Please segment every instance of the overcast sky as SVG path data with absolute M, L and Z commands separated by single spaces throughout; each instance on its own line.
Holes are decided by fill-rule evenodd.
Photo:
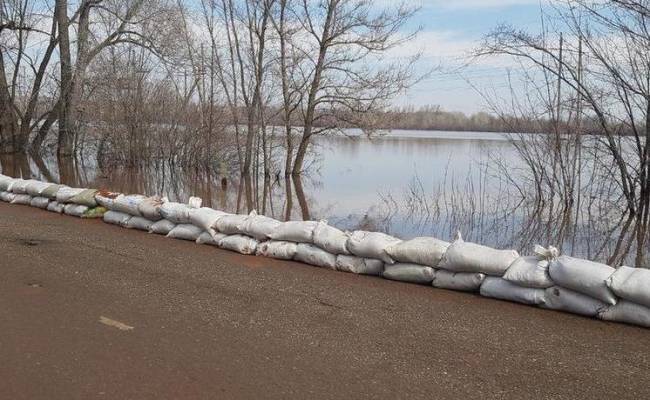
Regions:
M 429 78 L 419 84 L 396 102 L 400 105 L 441 105 L 445 110 L 471 113 L 485 110 L 485 103 L 472 85 L 480 87 L 482 91 L 502 93 L 506 97 L 507 91 L 505 77 L 508 61 L 504 59 L 485 59 L 466 68 L 458 68 L 468 61 L 468 55 L 480 42 L 482 37 L 500 23 L 506 23 L 538 32 L 540 16 L 540 0 L 419 0 L 421 9 L 412 22 L 411 28 L 420 26 L 422 30 L 416 39 L 408 44 L 407 48 L 397 50 L 405 54 L 415 51 L 422 51 L 423 58 L 419 65 L 423 70 L 440 67 Z M 381 0 L 389 4 L 391 0 Z

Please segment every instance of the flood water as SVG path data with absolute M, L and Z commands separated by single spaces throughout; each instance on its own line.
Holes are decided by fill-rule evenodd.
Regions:
M 512 196 L 512 185 L 499 174 L 495 166 L 499 161 L 516 170 L 520 162 L 512 144 L 501 134 L 475 132 L 395 131 L 371 139 L 350 131 L 352 137 L 338 136 L 319 137 L 315 140 L 307 171 L 298 182 L 291 182 L 291 219 L 324 219 L 343 229 L 365 229 L 382 231 L 404 238 L 430 234 L 450 241 L 459 229 L 467 239 L 498 247 L 531 246 L 534 241 L 543 244 L 552 239 L 541 221 L 531 221 L 527 210 L 521 207 L 521 199 Z M 163 161 L 155 161 L 139 167 L 126 167 L 118 163 L 98 163 L 94 157 L 86 157 L 61 166 L 54 157 L 20 159 L 4 156 L 2 160 L 2 172 L 6 174 L 59 182 L 82 187 L 103 188 L 118 192 L 166 195 L 170 200 L 185 201 L 192 195 L 201 197 L 205 206 L 236 212 L 239 187 L 236 173 L 216 173 Z M 280 170 L 272 179 L 272 194 L 267 206 L 258 205 L 266 214 L 282 220 L 287 214 L 286 180 Z M 574 244 L 572 253 L 585 254 L 590 249 Z M 524 242 L 522 235 L 524 229 L 530 237 Z M 531 224 L 540 225 L 534 230 L 528 229 Z

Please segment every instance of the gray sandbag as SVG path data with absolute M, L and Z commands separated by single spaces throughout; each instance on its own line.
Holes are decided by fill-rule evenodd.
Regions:
M 599 312 L 598 317 L 603 320 L 631 324 L 640 326 L 650 328 L 650 308 L 625 300 L 619 300 L 616 305 L 610 306 Z
M 434 277 L 434 269 L 428 266 L 405 263 L 398 263 L 393 265 L 385 265 L 385 266 L 382 276 L 387 279 L 398 281 L 421 284 L 430 284 Z
M 26 194 L 14 194 L 12 201 L 11 199 L 11 204 L 30 205 L 32 197 Z
M 347 243 L 347 247 L 350 253 L 359 257 L 369 258 L 382 260 L 387 264 L 393 264 L 396 262 L 386 253 L 386 248 L 401 242 L 401 240 L 386 234 L 378 232 L 356 231 L 350 235 Z
M 391 258 L 398 262 L 424 265 L 436 268 L 450 244 L 447 242 L 431 237 L 418 237 L 413 239 L 400 242 L 387 247 L 386 251 Z
M 7 191 L 3 191 L 1 192 L 0 193 L 0 200 L 6 202 L 10 203 L 14 200 L 16 195 L 13 193 Z
M 15 179 L 17 180 L 14 180 L 11 186 L 11 192 L 15 194 L 27 194 L 27 187 L 30 183 L 37 182 L 33 180 Z
M 199 244 L 210 245 L 214 246 L 218 246 L 219 241 L 227 236 L 227 235 L 219 233 L 212 234 L 209 232 L 205 231 L 201 233 L 201 235 L 197 238 L 196 243 Z
M 364 275 L 381 276 L 384 270 L 384 262 L 380 260 L 359 257 L 341 254 L 336 257 L 336 269 L 340 271 Z
M 535 251 L 536 255 L 532 256 L 518 257 L 510 266 L 504 275 L 503 278 L 519 286 L 544 289 L 555 285 L 548 272 L 549 263 L 559 255 L 558 251 L 553 247 L 546 249 L 540 246 L 536 246 Z
M 258 244 L 258 242 L 256 239 L 243 235 L 235 234 L 237 235 L 228 235 L 223 238 L 219 241 L 218 246 L 223 249 L 234 251 L 244 255 L 254 255 Z
M 47 210 L 51 212 L 55 212 L 60 214 L 63 213 L 65 205 L 63 204 L 61 204 L 56 201 L 52 201 L 48 203 Z
M 168 220 L 164 219 L 161 220 L 156 222 L 150 227 L 149 233 L 153 233 L 163 235 L 167 235 L 176 225 L 176 224 Z
M 0 192 L 11 192 L 10 187 L 17 180 L 13 178 L 5 175 L 1 175 L 0 178 Z
M 79 217 L 79 218 L 83 217 L 85 213 L 89 210 L 89 207 L 83 205 L 71 203 L 66 205 L 65 204 L 63 213 L 67 215 L 72 216 Z
M 70 198 L 69 202 L 75 204 L 84 205 L 90 208 L 97 207 L 97 203 L 95 199 L 95 196 L 98 190 L 94 189 L 84 189 L 84 190 Z
M 329 225 L 326 221 L 322 220 L 317 223 L 312 234 L 313 244 L 330 253 L 340 255 L 349 255 L 350 253 L 347 248 L 347 242 L 349 238 L 349 235 L 338 229 Z
M 41 196 L 42 191 L 52 184 L 49 183 L 40 181 L 30 181 L 26 186 L 26 194 L 28 194 L 33 197 L 37 197 Z
M 615 305 L 617 300 L 614 294 L 606 285 L 606 281 L 615 271 L 615 269 L 607 265 L 586 260 L 565 256 L 561 256 L 549 264 L 549 275 L 556 285 L 561 286 L 600 300 L 608 304 Z
M 216 224 L 217 220 L 224 216 L 229 215 L 222 211 L 216 210 L 206 207 L 201 208 L 189 209 L 189 219 L 192 224 L 201 228 L 205 231 L 213 235 L 217 234 L 216 233 Z
M 275 228 L 268 236 L 271 240 L 287 241 L 299 243 L 313 243 L 314 230 L 318 223 L 314 221 L 289 221 L 278 224 Z
M 269 217 L 257 214 L 255 210 L 249 214 L 249 217 L 241 224 L 239 228 L 242 234 L 252 237 L 260 241 L 267 240 L 270 238 L 270 234 L 274 232 L 277 227 L 281 225 L 281 222 Z
M 473 292 L 479 291 L 481 285 L 487 276 L 482 273 L 473 273 L 453 272 L 440 269 L 436 269 L 434 272 L 434 277 L 431 285 L 436 288 L 460 291 Z
M 594 317 L 602 310 L 606 309 L 609 305 L 602 301 L 574 291 L 559 286 L 555 286 L 550 288 L 545 289 L 545 303 L 541 306 L 544 308 L 593 317 Z
M 143 217 L 134 216 L 129 219 L 125 225 L 126 228 L 146 231 L 148 232 L 151 228 L 154 223 L 154 221 L 149 220 Z
M 140 212 L 138 207 L 146 198 L 145 196 L 137 194 L 125 195 L 121 194 L 114 199 L 111 206 L 112 207 L 108 207 L 110 210 L 120 212 L 134 216 L 143 216 Z
M 44 197 L 33 197 L 30 202 L 30 206 L 43 209 L 47 209 L 48 206 L 50 201 L 48 198 Z
M 116 192 L 112 192 L 104 190 L 99 190 L 95 195 L 95 200 L 100 206 L 104 207 L 109 210 L 112 210 L 116 198 L 123 194 Z
M 635 268 L 624 266 L 620 266 L 610 277 L 606 279 L 606 284 L 616 296 L 634 303 L 637 303 L 646 307 L 650 307 L 650 270 L 642 268 Z
M 161 205 L 160 211 L 162 218 L 170 221 L 177 224 L 189 224 L 191 223 L 189 215 L 191 208 L 187 205 L 181 203 L 173 202 L 166 202 Z
M 114 211 L 108 211 L 104 213 L 103 220 L 106 223 L 112 224 L 124 227 L 126 226 L 128 222 L 132 217 L 131 215 L 125 213 Z
M 160 212 L 161 207 L 165 201 L 161 197 L 157 196 L 151 196 L 153 197 L 148 197 L 141 201 L 138 205 L 138 210 L 141 216 L 151 221 L 157 222 L 163 218 Z
M 501 277 L 506 271 L 513 261 L 520 257 L 516 250 L 499 250 L 474 243 L 468 242 L 464 242 L 459 236 L 448 248 L 438 266 L 440 268 L 456 272 L 476 272 Z
M 67 187 L 67 186 L 59 184 L 48 184 L 48 186 L 41 191 L 40 194 L 41 197 L 46 197 L 52 200 L 55 200 L 58 192 L 61 188 Z
M 56 196 L 56 201 L 63 204 L 69 203 L 72 198 L 77 195 L 86 190 L 82 188 L 77 188 L 63 187 L 58 190 Z
M 297 244 L 297 249 L 294 260 L 319 267 L 336 270 L 336 255 L 330 253 L 322 249 L 311 244 L 303 243 Z
M 256 252 L 256 255 L 261 256 L 278 259 L 289 260 L 293 259 L 297 251 L 297 244 L 293 242 L 271 240 L 264 242 L 258 244 Z
M 171 238 L 192 241 L 196 242 L 196 241 L 203 231 L 202 229 L 198 227 L 191 224 L 178 224 L 165 236 Z
M 215 226 L 217 231 L 224 234 L 229 235 L 239 235 L 243 234 L 242 227 L 249 217 L 249 215 L 237 214 L 227 214 L 227 215 L 220 217 L 216 222 Z
M 522 287 L 514 284 L 502 278 L 490 276 L 487 276 L 480 287 L 480 292 L 481 296 L 516 302 L 524 304 L 537 305 L 544 304 L 545 300 L 545 289 Z

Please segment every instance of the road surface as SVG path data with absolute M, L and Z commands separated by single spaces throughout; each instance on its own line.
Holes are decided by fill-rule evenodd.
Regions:
M 589 319 L 471 295 L 331 271 L 300 264 L 235 254 L 210 247 L 111 226 L 96 220 L 82 220 L 28 207 L 0 203 L 0 399 L 9 399 L 379 399 L 417 398 L 428 399 L 637 399 L 650 398 L 650 330 Z

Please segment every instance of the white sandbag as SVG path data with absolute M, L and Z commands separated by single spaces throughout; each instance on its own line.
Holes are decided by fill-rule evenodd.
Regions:
M 30 205 L 32 197 L 26 194 L 14 194 L 12 201 L 11 199 L 11 204 L 15 204 Z
M 481 285 L 487 276 L 482 273 L 473 273 L 453 272 L 440 269 L 436 269 L 434 272 L 434 277 L 432 282 L 432 286 L 441 289 L 446 289 L 460 291 L 474 292 L 479 290 Z
M 602 310 L 606 309 L 609 305 L 607 303 L 580 293 L 564 288 L 557 286 L 545 289 L 545 302 L 541 307 L 576 314 L 594 317 Z
M 10 190 L 15 194 L 27 194 L 27 187 L 30 183 L 37 182 L 32 180 L 17 179 L 13 181 L 13 183 Z
M 68 203 L 75 195 L 79 194 L 85 190 L 86 189 L 80 188 L 76 188 L 64 187 L 60 189 L 59 189 L 56 195 L 56 201 L 63 204 Z
M 66 204 L 64 207 L 64 214 L 77 217 L 82 217 L 86 211 L 88 211 L 89 207 L 83 205 L 75 204 Z
M 163 218 L 177 224 L 191 224 L 189 217 L 190 207 L 184 204 L 175 202 L 166 202 L 160 206 L 160 213 Z
M 98 204 L 103 207 L 109 210 L 113 210 L 113 205 L 116 198 L 122 195 L 121 193 L 105 191 L 100 190 L 99 192 L 95 194 L 95 199 Z
M 261 256 L 285 260 L 289 260 L 293 259 L 297 251 L 297 244 L 293 242 L 271 240 L 258 244 L 256 252 L 256 255 Z
M 404 241 L 389 246 L 385 249 L 389 256 L 397 262 L 406 263 L 410 263 L 429 266 L 435 268 L 443 257 L 450 243 L 431 237 L 418 237 L 413 239 Z
M 606 280 L 606 284 L 616 296 L 641 305 L 646 307 L 650 307 L 650 270 L 642 268 L 634 268 L 625 266 L 621 266 Z
M 616 305 L 610 306 L 599 313 L 598 317 L 603 320 L 631 324 L 640 326 L 650 328 L 650 308 L 625 300 L 619 300 Z
M 480 288 L 480 293 L 482 296 L 526 304 L 537 305 L 544 304 L 545 300 L 545 293 L 544 289 L 522 287 L 514 284 L 502 278 L 489 276 L 485 278 Z
M 47 209 L 47 207 L 50 201 L 48 198 L 44 197 L 34 197 L 31 199 L 30 206 L 43 209 Z
M 168 220 L 164 219 L 154 223 L 150 228 L 149 233 L 153 233 L 163 235 L 167 235 L 176 225 L 176 224 Z
M 133 216 L 133 217 L 128 220 L 125 226 L 126 228 L 133 229 L 141 230 L 145 231 L 149 231 L 154 223 L 155 222 L 142 217 Z
M 281 225 L 281 222 L 266 216 L 258 215 L 254 210 L 245 221 L 241 224 L 239 228 L 242 234 L 249 236 L 261 241 L 269 239 L 269 235 L 274 232 L 277 227 Z
M 179 224 L 172 229 L 165 237 L 171 238 L 192 241 L 196 241 L 203 231 L 202 229 L 198 227 L 191 224 Z
M 384 261 L 359 257 L 341 254 L 336 257 L 336 269 L 340 271 L 366 275 L 381 276 L 384 270 Z
M 379 259 L 388 264 L 394 264 L 395 262 L 388 254 L 386 250 L 387 247 L 399 243 L 401 240 L 383 233 L 362 231 L 354 231 L 347 241 L 347 247 L 350 252 L 351 253 L 357 256 L 367 258 Z
M 299 243 L 312 243 L 313 241 L 314 230 L 318 223 L 314 221 L 286 221 L 288 222 L 279 223 L 269 235 L 272 240 L 287 241 Z
M 0 192 L 10 192 L 10 186 L 17 180 L 13 178 L 3 175 L 1 176 L 0 177 Z
M 60 214 L 63 213 L 65 205 L 57 202 L 58 201 L 52 201 L 48 203 L 47 209 L 48 211 L 55 212 Z
M 11 202 L 14 200 L 16 195 L 13 193 L 6 191 L 2 191 L 4 192 L 0 192 L 0 200 L 10 203 Z
M 311 244 L 301 243 L 297 247 L 297 251 L 294 257 L 294 260 L 320 267 L 332 269 L 336 269 L 336 256 Z
M 125 213 L 114 211 L 107 211 L 103 217 L 103 221 L 110 224 L 118 225 L 124 227 L 126 226 L 128 222 L 132 217 L 131 215 Z
M 233 235 L 244 234 L 241 228 L 246 221 L 249 217 L 249 215 L 235 214 L 228 214 L 219 218 L 216 223 L 216 230 L 221 233 L 229 235 Z
M 26 193 L 30 195 L 31 196 L 36 197 L 40 196 L 42 191 L 51 185 L 51 183 L 44 182 L 38 181 L 30 181 L 26 186 Z
M 255 239 L 244 235 L 235 235 L 228 235 L 220 240 L 218 244 L 220 248 L 237 252 L 241 254 L 248 255 L 256 254 L 255 253 L 258 243 L 259 242 Z
M 139 205 L 147 198 L 142 195 L 133 194 L 131 195 L 120 195 L 116 198 L 114 200 L 110 210 L 120 212 L 134 216 L 142 216 L 139 210 Z
M 201 235 L 197 238 L 196 243 L 199 244 L 203 244 L 207 245 L 218 246 L 219 241 L 227 236 L 227 235 L 219 233 L 212 234 L 209 232 L 205 231 L 201 233 Z
M 574 258 L 566 256 L 562 256 L 550 263 L 549 270 L 549 275 L 556 285 L 564 287 L 600 300 L 608 304 L 615 305 L 617 300 L 614 294 L 607 286 L 605 282 L 615 271 L 615 269 L 607 265 L 581 259 Z
M 228 214 L 222 211 L 211 209 L 212 208 L 202 207 L 204 208 L 189 209 L 189 219 L 192 224 L 199 227 L 213 235 L 217 234 L 216 233 L 215 226 L 218 219 Z
M 148 197 L 141 201 L 138 205 L 138 210 L 141 216 L 151 221 L 158 221 L 162 219 L 160 211 L 161 206 L 164 202 L 164 200 L 158 196 L 151 196 L 153 197 Z
M 191 208 L 201 208 L 202 204 L 202 198 L 191 196 L 188 201 L 188 206 Z
M 386 265 L 382 276 L 387 279 L 405 282 L 424 284 L 430 284 L 434 277 L 434 272 L 433 268 L 427 266 L 405 263 L 399 263 L 392 265 Z
M 559 253 L 557 249 L 551 246 L 547 249 L 540 246 L 535 246 L 535 251 L 536 255 L 532 256 L 518 257 L 510 266 L 504 275 L 503 278 L 519 286 L 544 289 L 555 285 L 550 277 L 548 270 L 550 261 L 558 257 Z
M 338 229 L 329 225 L 326 221 L 323 220 L 318 222 L 313 232 L 313 243 L 317 246 L 332 254 L 349 255 L 350 253 L 347 247 L 347 242 L 349 238 L 349 235 Z
M 516 250 L 499 250 L 474 243 L 468 242 L 458 239 L 449 246 L 438 266 L 440 268 L 456 272 L 477 272 L 500 277 L 504 274 L 513 261 L 520 257 Z

